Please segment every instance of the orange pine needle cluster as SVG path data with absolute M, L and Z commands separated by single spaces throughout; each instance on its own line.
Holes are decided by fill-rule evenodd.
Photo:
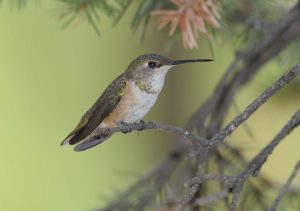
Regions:
M 169 36 L 170 35 L 174 34 L 175 30 L 179 27 L 184 47 L 187 48 L 198 48 L 197 40 L 199 31 L 203 34 L 207 36 L 209 35 L 207 29 L 207 24 L 214 28 L 219 28 L 220 26 L 218 21 L 219 17 L 220 5 L 220 0 L 169 0 L 173 3 L 178 7 L 176 10 L 155 10 L 150 14 L 160 16 L 159 21 L 159 29 L 169 24 L 170 24 Z

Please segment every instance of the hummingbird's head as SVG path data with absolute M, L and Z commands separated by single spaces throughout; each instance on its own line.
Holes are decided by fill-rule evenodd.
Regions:
M 205 62 L 214 61 L 210 59 L 201 59 L 179 60 L 173 60 L 163 56 L 156 54 L 145 54 L 138 57 L 130 63 L 126 71 L 128 74 L 134 77 L 138 76 L 138 77 L 142 76 L 143 77 L 150 75 L 157 74 L 163 74 L 165 75 L 168 71 L 169 69 L 176 65 L 185 63 L 198 62 Z

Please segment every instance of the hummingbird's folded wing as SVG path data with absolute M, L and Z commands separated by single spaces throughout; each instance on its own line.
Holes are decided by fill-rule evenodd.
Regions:
M 60 145 L 65 145 L 69 144 L 72 145 L 77 143 L 83 140 L 95 130 L 101 123 L 113 110 L 118 104 L 124 94 L 126 83 L 124 79 L 123 75 L 121 75 L 113 81 L 106 89 L 100 97 L 96 102 L 84 115 L 76 127 L 64 140 Z
M 97 135 L 99 136 L 92 137 L 81 142 L 74 147 L 74 150 L 77 151 L 83 151 L 91 148 L 101 143 L 110 137 L 113 134 L 103 134 L 101 135 Z

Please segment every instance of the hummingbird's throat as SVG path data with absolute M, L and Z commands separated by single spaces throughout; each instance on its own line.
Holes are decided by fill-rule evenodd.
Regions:
M 153 95 L 160 93 L 157 91 L 153 90 L 152 86 L 150 85 L 152 84 L 147 84 L 143 82 L 140 80 L 136 80 L 135 82 L 135 86 L 139 88 L 139 90 L 144 91 L 142 92 L 146 92 L 150 94 L 155 94 Z
M 151 73 L 153 74 L 144 75 L 144 76 L 140 78 L 136 78 L 134 81 L 136 87 L 138 87 L 141 91 L 146 92 L 150 94 L 156 95 L 159 94 L 164 84 L 165 77 L 169 68 L 164 70 L 159 70 L 156 72 Z

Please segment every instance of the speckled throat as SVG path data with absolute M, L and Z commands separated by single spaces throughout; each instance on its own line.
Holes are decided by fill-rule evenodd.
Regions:
M 168 69 L 164 70 L 161 70 L 157 72 L 148 73 L 146 77 L 145 76 L 145 75 L 139 77 L 139 75 L 136 75 L 133 79 L 133 80 L 135 84 L 140 90 L 149 94 L 151 94 L 155 95 L 159 94 L 163 86 L 166 74 L 168 70 Z
M 159 93 L 158 91 L 154 90 L 151 84 L 151 83 L 144 82 L 141 80 L 137 80 L 136 79 L 135 84 L 140 90 L 149 94 L 154 94 L 154 95 Z

